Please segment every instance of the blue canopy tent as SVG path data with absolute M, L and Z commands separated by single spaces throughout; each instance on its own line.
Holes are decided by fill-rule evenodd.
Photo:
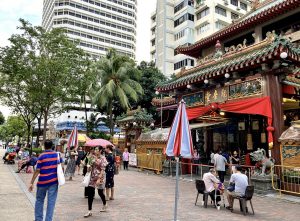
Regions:
M 61 122 L 56 125 L 56 131 L 71 130 L 73 129 L 75 124 L 76 124 L 78 131 L 86 131 L 86 129 L 85 122 L 75 121 L 63 121 L 65 122 Z M 100 123 L 96 129 L 95 131 L 103 132 L 108 133 L 110 132 L 110 130 L 104 123 Z M 118 128 L 114 128 L 114 132 L 117 133 L 121 132 L 120 131 L 120 129 Z

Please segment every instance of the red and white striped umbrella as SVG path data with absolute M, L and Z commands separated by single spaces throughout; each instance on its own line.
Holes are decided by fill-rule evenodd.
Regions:
M 70 149 L 70 147 L 74 146 L 76 149 L 78 146 L 78 133 L 77 126 L 75 125 L 69 137 L 67 144 L 67 148 Z
M 173 121 L 172 126 L 170 129 L 167 146 L 166 151 L 167 156 L 171 156 L 187 158 L 192 158 L 193 148 L 193 144 L 191 135 L 191 131 L 189 125 L 188 117 L 187 115 L 185 102 L 182 100 L 179 104 L 179 106 L 177 110 L 176 115 Z
M 177 221 L 177 207 L 179 195 L 178 193 L 179 191 L 179 157 L 188 158 L 192 158 L 192 154 L 193 146 L 190 128 L 187 114 L 186 109 L 185 102 L 182 100 L 179 104 L 175 117 L 173 121 L 172 126 L 170 129 L 166 151 L 167 156 L 174 156 L 176 161 L 176 177 L 175 196 L 174 219 L 174 221 Z

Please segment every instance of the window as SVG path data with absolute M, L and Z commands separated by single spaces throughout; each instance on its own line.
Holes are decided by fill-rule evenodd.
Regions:
M 183 60 L 178 62 L 174 64 L 174 70 L 176 70 L 186 66 L 194 66 L 194 60 L 192 59 L 185 59 Z
M 176 27 L 183 23 L 184 21 L 189 20 L 194 21 L 194 15 L 188 13 L 184 15 L 179 18 L 178 19 L 174 21 L 174 27 Z
M 225 27 L 226 27 L 226 25 L 222 23 L 218 22 L 216 22 L 216 28 L 219 30 Z
M 216 13 L 226 17 L 226 10 L 225 9 L 218 6 L 217 7 L 216 5 L 215 10 Z
M 231 19 L 233 19 L 234 20 L 239 18 L 239 15 L 232 12 L 231 13 Z
M 246 4 L 242 2 L 240 2 L 240 8 L 246 11 L 247 11 L 247 4 Z
M 197 20 L 198 20 L 208 15 L 209 13 L 209 8 L 207 8 L 203 10 L 197 14 Z
M 152 46 L 155 46 L 155 40 L 152 40 L 151 42 Z
M 174 12 L 175 13 L 181 10 L 184 6 L 184 1 L 182 2 L 176 6 L 175 5 Z
M 201 26 L 197 29 L 197 35 L 199 35 L 203 33 L 208 31 L 210 29 L 210 25 L 211 24 L 207 23 Z
M 231 0 L 231 4 L 235 6 L 238 6 L 238 0 Z

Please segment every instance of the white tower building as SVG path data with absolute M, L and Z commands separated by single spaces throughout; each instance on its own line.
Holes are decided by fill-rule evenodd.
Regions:
M 156 11 L 151 14 L 151 47 L 150 52 L 152 61 L 154 61 L 159 69 L 168 77 L 179 72 L 183 68 L 192 68 L 195 64 L 195 59 L 188 56 L 176 53 L 175 49 L 181 45 L 190 45 L 201 39 L 206 37 L 232 23 L 233 20 L 238 18 L 250 10 L 250 1 L 246 0 L 165 0 L 157 0 Z
M 115 48 L 118 52 L 129 56 L 134 59 L 135 58 L 136 44 L 136 38 L 137 0 L 44 0 L 43 5 L 43 17 L 42 26 L 47 30 L 58 27 L 65 29 L 69 38 L 72 39 L 80 39 L 80 47 L 84 49 L 87 52 L 97 57 L 105 55 L 107 50 L 110 48 Z

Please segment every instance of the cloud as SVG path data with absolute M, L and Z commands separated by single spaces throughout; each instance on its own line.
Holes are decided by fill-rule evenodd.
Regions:
M 13 34 L 18 32 L 16 28 L 20 23 L 18 19 L 23 18 L 28 21 L 34 25 L 41 25 L 42 12 L 43 8 L 43 0 L 1 0 L 0 3 L 0 46 L 5 46 L 9 44 L 8 38 Z

